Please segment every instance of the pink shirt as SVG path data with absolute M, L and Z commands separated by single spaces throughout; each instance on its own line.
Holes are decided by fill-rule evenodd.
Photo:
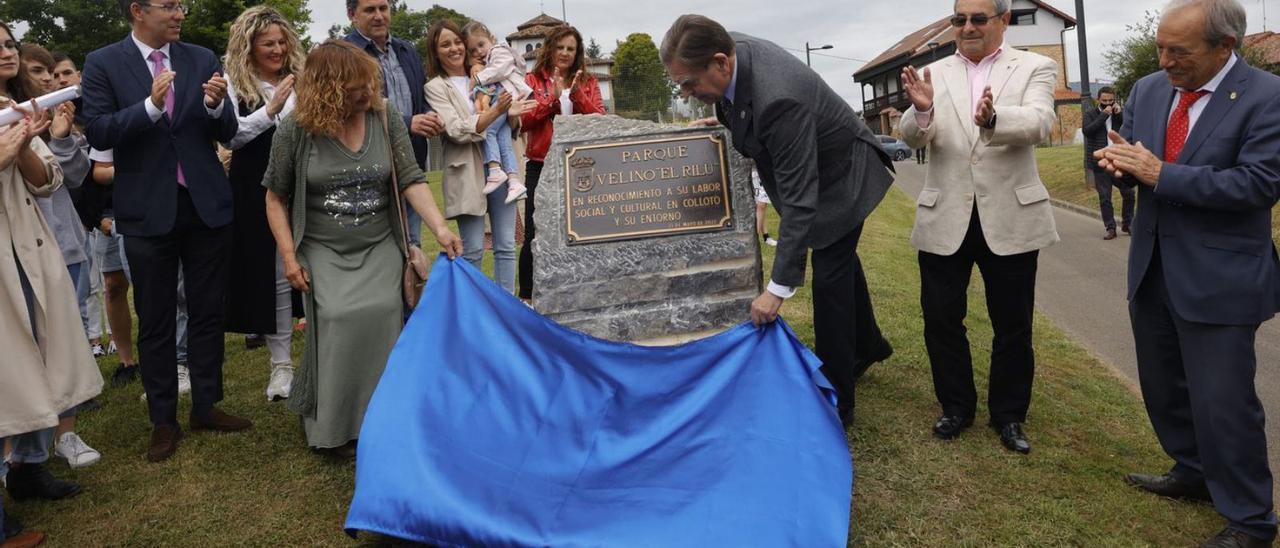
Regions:
M 994 52 L 976 63 L 959 53 L 955 54 L 966 66 L 971 96 L 972 115 L 976 115 L 978 106 L 981 100 L 986 87 L 989 83 L 990 74 L 994 65 L 1005 49 L 1004 44 Z M 925 129 L 931 125 L 933 109 L 923 113 L 919 112 L 915 113 L 917 124 L 920 128 Z

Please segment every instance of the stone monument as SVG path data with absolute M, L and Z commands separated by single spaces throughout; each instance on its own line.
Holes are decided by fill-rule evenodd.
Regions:
M 651 344 L 673 344 L 710 335 L 748 320 L 751 301 L 762 291 L 762 262 L 755 227 L 753 190 L 746 161 L 731 148 L 725 128 L 691 128 L 605 116 L 558 116 L 536 193 L 533 308 L 565 326 L 605 339 Z

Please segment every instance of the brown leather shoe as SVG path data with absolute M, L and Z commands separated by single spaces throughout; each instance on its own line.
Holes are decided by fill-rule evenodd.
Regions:
M 154 427 L 150 442 L 150 446 L 147 453 L 147 460 L 154 463 L 164 461 L 170 457 L 175 453 L 182 435 L 181 429 L 175 425 L 163 425 Z
M 246 430 L 252 426 L 252 422 L 247 419 L 230 415 L 212 406 L 201 418 L 193 409 L 189 418 L 191 431 L 209 430 L 223 432 L 236 432 Z
M 1116 230 L 1113 228 L 1107 229 L 1106 233 L 1102 239 L 1105 240 L 1112 240 L 1117 238 Z
M 45 539 L 45 534 L 38 531 L 26 531 L 8 539 L 4 539 L 0 545 L 4 548 L 29 548 L 41 545 Z

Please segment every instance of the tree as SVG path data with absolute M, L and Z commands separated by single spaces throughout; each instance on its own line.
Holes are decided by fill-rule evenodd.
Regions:
M 1155 35 L 1159 20 L 1158 12 L 1146 11 L 1142 20 L 1137 23 L 1126 26 L 1126 30 L 1131 34 L 1118 42 L 1104 55 L 1106 67 L 1115 79 L 1114 87 L 1119 97 L 1128 97 L 1132 88 L 1137 81 L 1148 74 L 1160 71 L 1155 42 Z
M 589 39 L 589 43 L 585 50 L 585 55 L 589 58 L 597 59 L 602 57 L 601 47 L 593 37 Z
M 42 45 L 48 49 L 64 52 L 80 66 L 89 52 L 124 38 L 129 30 L 123 16 L 118 10 L 115 3 L 111 3 L 109 9 L 104 9 L 101 0 L 4 0 L 0 5 L 0 19 L 10 24 L 25 23 L 28 29 L 20 38 L 25 41 Z
M 415 46 L 416 51 L 425 59 L 427 55 L 426 35 L 432 25 L 437 21 L 444 19 L 453 20 L 460 28 L 473 20 L 464 14 L 437 4 L 425 11 L 420 11 L 409 8 L 404 0 L 392 0 L 391 5 L 392 13 L 390 25 L 391 36 L 412 42 Z M 354 28 L 350 25 L 343 25 L 334 24 L 328 30 L 328 37 L 332 39 L 341 38 L 351 33 Z
M 633 33 L 617 46 L 613 54 L 613 72 L 615 98 L 618 114 L 652 120 L 656 120 L 669 108 L 673 90 L 666 77 L 664 68 L 660 60 L 658 50 L 651 37 L 643 33 Z
M 309 38 L 304 38 L 311 23 L 311 13 L 307 5 L 307 0 L 187 0 L 190 10 L 183 25 L 182 40 L 208 48 L 220 57 L 224 55 L 232 22 L 247 8 L 259 5 L 266 5 L 275 9 L 285 18 L 304 39 L 304 48 L 309 48 Z

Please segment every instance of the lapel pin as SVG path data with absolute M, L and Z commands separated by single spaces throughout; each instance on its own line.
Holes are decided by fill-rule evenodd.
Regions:
M 746 116 L 746 112 L 744 111 L 740 111 L 740 118 L 745 120 Z
M 1229 99 L 1233 101 L 1237 99 L 1238 97 L 1238 93 L 1234 91 L 1232 91 L 1229 96 Z

